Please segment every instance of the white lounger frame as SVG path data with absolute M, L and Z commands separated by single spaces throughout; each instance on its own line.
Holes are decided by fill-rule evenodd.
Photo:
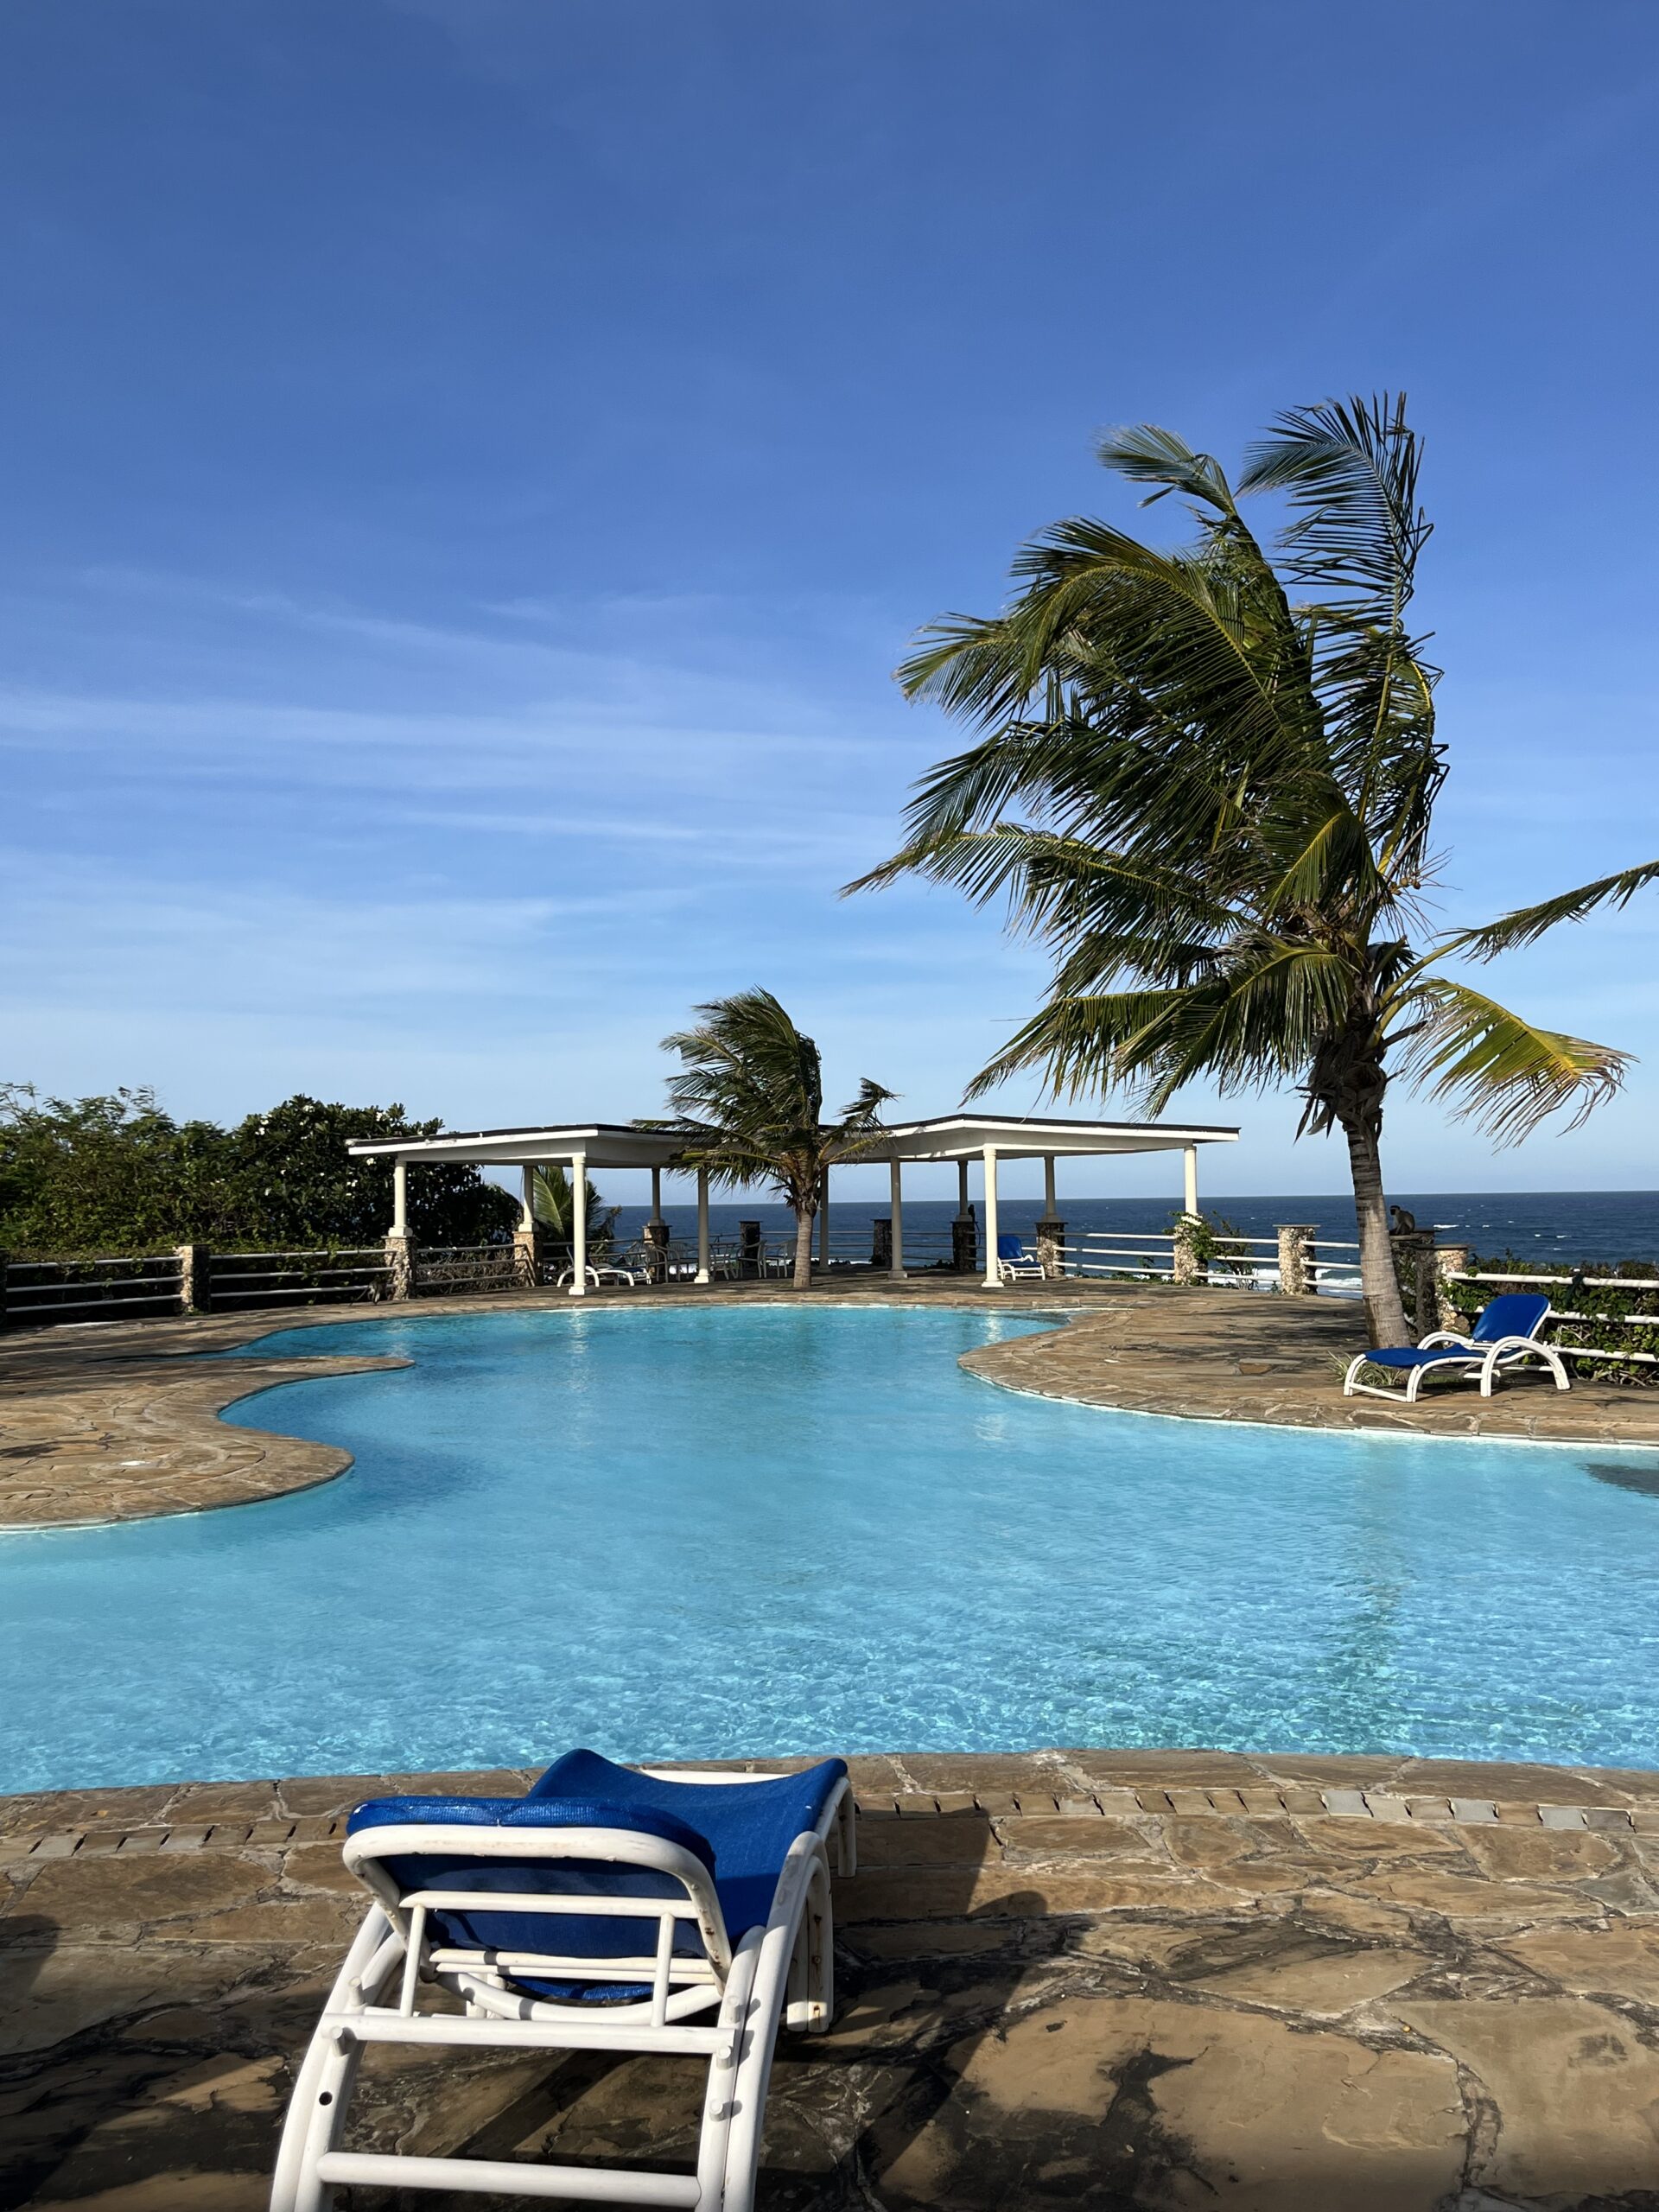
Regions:
M 833 2015 L 833 1939 L 828 1840 L 835 1839 L 837 1872 L 856 1871 L 853 1798 L 843 1779 L 814 1827 L 794 1840 L 779 1877 L 768 1923 L 731 1948 L 713 1879 L 701 1860 L 675 1844 L 632 1830 L 408 1824 L 366 1830 L 346 1840 L 345 1862 L 377 1896 L 341 1967 L 296 2077 L 282 2139 L 270 2201 L 271 2212 L 324 2212 L 334 2185 L 358 2183 L 601 2203 L 696 2208 L 696 2212 L 751 2212 L 772 2055 L 779 2028 L 825 2033 Z M 658 2052 L 702 2058 L 709 2068 L 695 2174 L 340 2151 L 362 2053 L 374 2043 L 512 2050 Z M 402 1891 L 382 1862 L 390 1856 L 460 1852 L 482 1858 L 531 1861 L 601 1860 L 652 1868 L 673 1877 L 684 1894 L 659 1898 L 530 1892 Z M 635 1957 L 604 1960 L 434 1947 L 427 1933 L 430 1911 L 447 1909 L 575 1913 L 641 1921 L 652 1938 Z M 599 2007 L 533 1999 L 507 1986 L 505 1976 L 650 1984 L 647 1998 Z M 737 1785 L 780 1777 L 651 1769 L 655 1779 Z M 416 2000 L 423 1981 L 462 1997 L 466 2016 L 422 2012 Z M 676 1955 L 676 1929 L 688 1918 L 698 1925 L 706 1956 Z
M 1405 1400 L 1415 1403 L 1424 1376 L 1446 1375 L 1465 1380 L 1471 1370 L 1478 1370 L 1480 1395 L 1491 1397 L 1497 1375 L 1521 1366 L 1529 1357 L 1539 1359 L 1553 1374 L 1558 1392 L 1570 1389 L 1570 1379 L 1559 1352 L 1533 1337 L 1510 1336 L 1484 1344 L 1452 1332 L 1436 1332 L 1423 1338 L 1417 1349 L 1432 1350 L 1440 1346 L 1463 1348 L 1467 1357 L 1440 1360 L 1408 1369 Z M 1344 1395 L 1363 1394 L 1397 1401 L 1400 1395 L 1396 1389 L 1358 1382 L 1357 1377 L 1372 1357 L 1368 1353 L 1357 1356 L 1345 1372 Z

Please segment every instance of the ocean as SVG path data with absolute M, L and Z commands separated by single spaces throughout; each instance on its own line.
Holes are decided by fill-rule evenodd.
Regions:
M 1481 1256 L 1596 1263 L 1637 1259 L 1659 1265 L 1659 1191 L 1458 1194 L 1393 1192 L 1390 1200 L 1413 1212 L 1420 1227 L 1433 1226 L 1444 1241 L 1470 1243 Z M 1326 1240 L 1353 1241 L 1357 1230 L 1351 1196 L 1211 1196 L 1202 1198 L 1204 1212 L 1245 1236 L 1271 1236 L 1280 1224 L 1311 1224 Z M 1068 1198 L 1062 1194 L 1058 1209 L 1071 1237 L 1091 1230 L 1123 1233 L 1169 1230 L 1175 1209 L 1169 1198 Z M 740 1220 L 759 1220 L 768 1243 L 781 1242 L 791 1234 L 789 1210 L 773 1201 L 711 1204 L 711 1228 L 715 1237 L 734 1237 Z M 868 1243 L 872 1221 L 890 1210 L 871 1198 L 838 1200 L 831 1193 L 832 1249 L 845 1257 Z M 955 1200 L 906 1200 L 904 1217 L 906 1246 L 928 1255 L 948 1239 Z M 1043 1208 L 1033 1198 L 1004 1198 L 998 1210 L 1004 1231 L 1028 1232 Z M 677 1238 L 695 1239 L 695 1206 L 671 1203 L 663 1209 Z M 626 1204 L 620 1208 L 617 1232 L 625 1242 L 637 1236 L 649 1208 Z

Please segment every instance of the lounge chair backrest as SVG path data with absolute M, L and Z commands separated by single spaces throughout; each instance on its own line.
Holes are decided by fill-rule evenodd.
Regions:
M 1018 1261 L 1026 1255 L 1023 1238 L 1017 1234 L 999 1234 L 997 1241 L 997 1255 L 1000 1260 Z
M 1510 1294 L 1495 1298 L 1484 1308 L 1471 1333 L 1471 1341 L 1487 1344 L 1505 1338 L 1535 1336 L 1551 1309 L 1549 1297 L 1533 1294 Z
M 434 1933 L 454 1948 L 606 1960 L 636 1955 L 644 1923 L 637 1914 L 511 1910 L 511 1898 L 542 1896 L 690 1903 L 696 1909 L 675 1930 L 676 1955 L 713 1957 L 723 1969 L 730 1951 L 714 1882 L 715 1854 L 702 1835 L 664 1811 L 632 1805 L 559 1800 L 395 1797 L 366 1802 L 350 1815 L 346 1861 L 395 1912 L 406 1897 L 438 1892 L 502 1893 L 506 1910 L 432 1908 Z

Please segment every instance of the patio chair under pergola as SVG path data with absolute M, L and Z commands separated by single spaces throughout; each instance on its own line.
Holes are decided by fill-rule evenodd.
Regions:
M 889 1126 L 845 1156 L 843 1164 L 889 1163 L 892 1217 L 891 1277 L 904 1278 L 902 1172 L 906 1162 L 957 1162 L 960 1211 L 968 1211 L 969 1163 L 983 1164 L 985 1211 L 985 1288 L 1002 1287 L 997 1263 L 999 1168 L 1007 1161 L 1039 1159 L 1044 1162 L 1046 1211 L 1052 1217 L 1056 1206 L 1056 1164 L 1058 1159 L 1179 1151 L 1184 1157 L 1183 1205 L 1188 1213 L 1198 1212 L 1198 1154 L 1200 1145 L 1237 1141 L 1236 1128 L 958 1114 Z M 448 1134 L 429 1138 L 353 1142 L 353 1156 L 391 1158 L 394 1168 L 394 1237 L 407 1238 L 407 1173 L 410 1163 L 442 1160 L 519 1172 L 523 1230 L 533 1230 L 533 1170 L 542 1165 L 562 1165 L 569 1175 L 572 1195 L 572 1297 L 587 1294 L 586 1179 L 590 1171 L 611 1168 L 645 1169 L 651 1173 L 653 1219 L 661 1219 L 661 1174 L 677 1165 L 683 1139 L 674 1132 L 636 1125 L 594 1122 Z M 696 1173 L 697 1284 L 711 1280 L 708 1173 Z

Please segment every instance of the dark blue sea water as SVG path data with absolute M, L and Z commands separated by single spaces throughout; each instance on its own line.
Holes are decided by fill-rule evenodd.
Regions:
M 1421 1227 L 1435 1226 L 1445 1242 L 1468 1243 L 1484 1258 L 1511 1253 L 1522 1259 L 1598 1262 L 1638 1259 L 1659 1263 L 1659 1191 L 1478 1194 L 1390 1192 L 1392 1200 L 1412 1211 Z M 1313 1224 L 1326 1240 L 1352 1240 L 1357 1235 L 1351 1196 L 1230 1197 L 1205 1193 L 1205 1212 L 1229 1222 L 1243 1236 L 1271 1236 L 1280 1224 Z M 1078 1199 L 1062 1197 L 1058 1209 L 1070 1233 L 1168 1231 L 1175 1206 L 1169 1198 Z M 759 1219 L 768 1239 L 781 1241 L 790 1234 L 790 1215 L 782 1205 L 749 1202 L 711 1206 L 711 1224 L 716 1235 L 734 1235 L 739 1219 Z M 906 1201 L 906 1243 L 925 1250 L 928 1241 L 947 1238 L 955 1201 Z M 865 1238 L 871 1219 L 889 1211 L 884 1203 L 836 1199 L 830 1212 L 836 1254 Z M 1004 1199 L 999 1211 L 1001 1228 L 1027 1232 L 1042 1209 L 1034 1200 Z M 664 1211 L 677 1236 L 695 1237 L 695 1209 L 671 1204 Z M 624 1239 L 636 1235 L 649 1210 L 641 1205 L 623 1205 L 617 1227 Z

